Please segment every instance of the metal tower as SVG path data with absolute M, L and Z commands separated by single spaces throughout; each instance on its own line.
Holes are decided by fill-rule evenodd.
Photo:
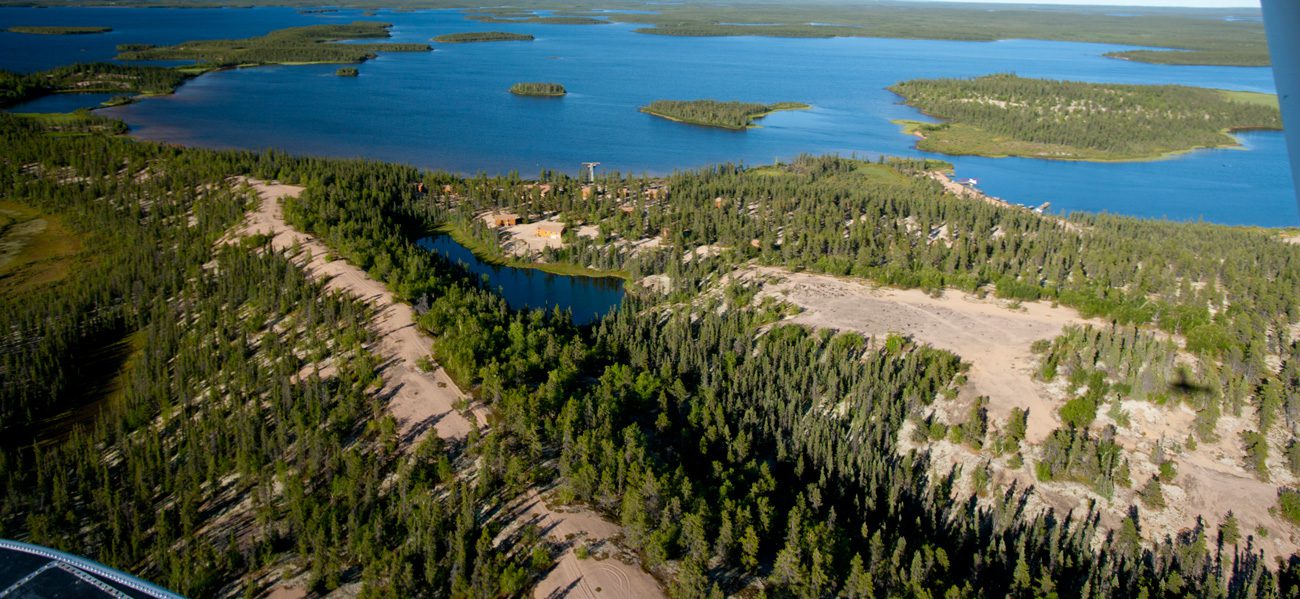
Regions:
M 594 171 L 595 167 L 600 165 L 602 163 L 596 162 L 583 162 L 582 165 L 587 171 L 589 182 L 594 183 L 595 178 Z

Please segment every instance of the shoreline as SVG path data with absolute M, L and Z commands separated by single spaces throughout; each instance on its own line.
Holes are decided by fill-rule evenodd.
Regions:
M 949 156 L 973 156 L 987 158 L 1019 158 L 1065 162 L 1124 163 L 1157 162 L 1202 150 L 1242 150 L 1246 148 L 1234 134 L 1241 132 L 1281 132 L 1283 130 L 1265 127 L 1238 127 L 1221 129 L 1221 133 L 1231 138 L 1232 142 L 1219 145 L 1205 145 L 1168 151 L 1158 154 L 1119 158 L 1077 158 L 1055 157 L 1031 154 L 1007 153 L 991 154 L 993 153 L 950 151 L 922 148 L 917 144 L 913 144 L 914 150 Z M 907 119 L 897 119 L 889 121 L 899 127 L 902 134 L 916 137 L 920 140 L 930 139 L 919 129 L 926 125 L 940 125 L 948 123 L 931 123 Z
M 553 275 L 566 276 L 577 276 L 591 278 L 612 278 L 621 280 L 625 284 L 633 282 L 631 275 L 623 271 L 602 271 L 579 265 L 561 262 L 549 263 L 527 261 L 514 258 L 502 258 L 486 253 L 482 244 L 465 233 L 459 228 L 444 222 L 428 233 L 432 235 L 447 235 L 456 243 L 472 253 L 480 261 L 493 266 L 537 270 Z

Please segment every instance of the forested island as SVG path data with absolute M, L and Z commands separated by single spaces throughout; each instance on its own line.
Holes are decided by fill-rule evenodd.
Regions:
M 494 31 L 486 31 L 484 32 L 469 32 L 445 34 L 434 37 L 432 41 L 443 43 L 463 43 L 509 41 L 532 41 L 536 38 L 529 34 L 523 34 Z
M 655 116 L 675 121 L 691 124 L 737 130 L 742 130 L 758 126 L 753 121 L 773 112 L 784 110 L 801 110 L 810 108 L 809 105 L 797 102 L 781 102 L 773 104 L 766 104 L 732 101 L 726 102 L 706 99 L 685 101 L 657 100 L 646 106 L 641 107 L 640 111 Z
M 146 95 L 163 95 L 171 93 L 194 74 L 183 70 L 152 66 L 133 66 L 108 63 L 91 63 L 65 66 L 28 74 L 0 71 L 0 107 L 7 107 L 54 93 L 116 93 Z
M 340 67 L 335 72 L 336 76 L 345 77 L 357 77 L 359 73 L 358 69 L 354 67 Z
M 513 94 L 525 96 L 556 97 L 560 97 L 566 95 L 567 91 L 563 85 L 558 83 L 544 82 L 520 82 L 512 85 L 509 91 Z
M 427 44 L 396 43 L 349 44 L 333 43 L 343 40 L 389 38 L 388 23 L 356 21 L 350 24 L 305 26 L 277 30 L 260 37 L 232 40 L 198 40 L 164 47 L 138 46 L 122 49 L 116 58 L 124 61 L 147 60 L 192 60 L 205 67 L 220 67 L 267 64 L 344 63 L 362 62 L 375 57 L 378 52 L 420 52 L 432 50 Z
M 1230 131 L 1256 129 L 1281 129 L 1282 123 L 1275 96 L 1173 85 L 1122 85 L 1034 79 L 1002 74 L 968 79 L 910 80 L 888 88 L 905 99 L 905 103 L 944 122 L 901 121 L 905 132 L 919 136 L 918 149 L 957 155 L 1016 156 L 1064 160 L 1150 160 L 1198 148 L 1226 147 L 1238 145 Z
M 512 501 L 549 488 L 545 502 L 592 510 L 620 527 L 619 553 L 659 577 L 672 596 L 742 595 L 871 597 L 885 595 L 1133 597 L 1163 595 L 1274 597 L 1300 592 L 1300 562 L 1275 552 L 1290 541 L 1300 447 L 1286 419 L 1300 408 L 1300 346 L 1288 333 L 1300 319 L 1300 249 L 1265 231 L 1099 215 L 1053 216 L 945 194 L 929 161 L 811 157 L 752 170 L 725 164 L 656 180 L 611 174 L 590 186 L 556 172 L 529 183 L 514 177 L 463 177 L 383 163 L 181 148 L 137 142 L 89 128 L 74 136 L 53 134 L 51 121 L 0 114 L 0 179 L 17 216 L 0 221 L 0 236 L 37 217 L 59 224 L 43 239 L 63 241 L 52 263 L 30 260 L 0 274 L 0 424 L 0 534 L 78 552 L 192 596 L 267 594 L 280 582 L 321 594 L 347 587 L 364 595 L 517 596 L 545 577 L 565 551 L 584 557 L 598 548 L 516 521 Z M 985 399 L 960 399 L 973 360 L 910 337 L 843 332 L 802 320 L 766 279 L 796 274 L 924 289 L 935 302 L 959 292 L 1031 307 L 1053 301 L 1106 324 L 1068 329 L 1035 347 L 1036 376 L 1063 388 L 1063 396 L 1006 417 Z M 631 294 L 619 312 L 591 327 L 575 327 L 562 312 L 512 312 L 488 284 L 415 245 L 416 237 L 437 226 L 454 225 L 495 244 L 479 215 L 485 210 L 559 214 L 567 221 L 599 223 L 596 233 L 547 252 L 552 259 L 667 281 L 658 291 Z M 302 185 L 282 202 L 285 221 L 416 308 L 418 328 L 432 336 L 430 364 L 444 370 L 469 399 L 443 420 L 486 409 L 492 417 L 462 437 L 408 436 L 389 408 L 372 307 L 311 277 L 294 250 L 277 251 L 267 235 L 231 233 L 258 201 L 244 177 Z M 1215 451 L 1249 469 L 1233 490 L 1265 488 L 1268 501 L 1205 514 L 1166 536 L 1147 534 L 1183 513 L 1167 508 L 1193 491 L 1198 459 Z M 1077 489 L 1071 514 L 1030 509 L 1038 493 L 994 475 L 1026 472 L 1045 489 Z M 1146 413 L 1189 424 L 1153 448 L 1126 447 Z M 46 418 L 83 406 L 97 407 L 77 425 L 48 429 Z M 934 471 L 938 458 L 972 455 L 965 468 Z M 1026 422 L 1045 416 L 1054 429 L 1037 439 Z
M 111 32 L 113 28 L 98 26 L 11 26 L 5 30 L 12 33 L 32 34 L 37 35 L 81 35 Z

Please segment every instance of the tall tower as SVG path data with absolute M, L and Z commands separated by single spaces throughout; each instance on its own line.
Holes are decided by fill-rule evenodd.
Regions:
M 594 171 L 595 167 L 600 165 L 602 163 L 596 162 L 582 162 L 583 167 L 587 169 L 588 179 L 590 183 L 594 183 L 595 178 Z

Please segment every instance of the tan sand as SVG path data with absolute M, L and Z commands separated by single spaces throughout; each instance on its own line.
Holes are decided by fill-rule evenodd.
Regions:
M 463 439 L 471 429 L 471 422 L 453 407 L 466 396 L 440 367 L 432 374 L 420 371 L 416 361 L 429 354 L 432 340 L 416 328 L 412 307 L 396 300 L 381 283 L 368 277 L 364 271 L 342 260 L 325 261 L 329 249 L 317 239 L 294 230 L 283 219 L 279 199 L 299 194 L 303 188 L 249 179 L 249 183 L 262 199 L 259 208 L 249 214 L 237 235 L 245 236 L 262 233 L 273 235 L 271 246 L 280 251 L 296 244 L 312 257 L 305 268 L 315 277 L 329 278 L 328 288 L 346 290 L 376 307 L 375 330 L 378 340 L 372 349 L 382 358 L 383 395 L 390 396 L 389 408 L 397 420 L 404 447 L 409 448 L 430 429 L 445 439 Z M 538 490 L 531 490 L 516 502 L 505 528 L 511 530 L 530 521 L 538 524 L 552 541 L 568 545 L 556 566 L 533 592 L 538 597 L 665 597 L 656 580 L 637 566 L 614 559 L 577 559 L 571 538 L 603 545 L 621 529 L 588 510 L 557 513 L 540 501 Z M 476 405 L 471 411 L 479 427 L 486 427 L 488 409 Z M 274 589 L 288 598 L 301 590 L 286 584 Z
M 543 224 L 559 224 L 559 220 L 550 219 L 535 222 L 521 224 L 504 228 L 511 237 L 509 241 L 505 244 L 511 253 L 517 256 L 529 256 L 539 253 L 548 248 L 558 249 L 564 247 L 564 242 L 559 238 L 537 236 L 537 228 Z
M 919 290 L 903 290 L 878 287 L 865 282 L 807 273 L 794 273 L 772 268 L 756 269 L 755 274 L 776 279 L 764 286 L 762 295 L 772 295 L 798 305 L 805 310 L 790 321 L 811 326 L 856 331 L 876 337 L 896 333 L 954 353 L 972 365 L 961 393 L 971 396 L 988 395 L 990 418 L 1005 422 L 1014 407 L 1029 410 L 1027 440 L 1039 442 L 1059 426 L 1055 412 L 1058 406 L 1033 375 L 1036 358 L 1029 348 L 1034 341 L 1056 337 L 1066 325 L 1088 323 L 1072 309 L 1029 302 L 1014 310 L 1003 300 L 983 299 L 950 289 L 937 299 Z
M 1055 338 L 1067 324 L 1106 324 L 1081 318 L 1074 310 L 1030 301 L 1013 310 L 1004 302 L 950 290 L 938 299 L 920 291 L 877 287 L 867 282 L 771 268 L 753 268 L 739 276 L 767 279 L 761 295 L 776 296 L 806 310 L 787 321 L 817 327 L 859 331 L 867 335 L 902 334 L 958 355 L 972 365 L 957 404 L 976 395 L 989 395 L 990 420 L 1001 427 L 1013 407 L 1029 409 L 1025 466 L 1014 470 L 1005 467 L 1005 459 L 994 460 L 995 481 L 1005 485 L 1036 486 L 1037 492 L 1029 508 L 1082 512 L 1090 501 L 1096 501 L 1106 527 L 1119 525 L 1129 506 L 1139 501 L 1135 490 L 1158 471 L 1148 458 L 1157 443 L 1181 443 L 1194 428 L 1195 412 L 1186 405 L 1162 406 L 1140 401 L 1125 401 L 1123 407 L 1130 414 L 1131 426 L 1120 428 L 1116 439 L 1132 462 L 1133 489 L 1116 489 L 1113 501 L 1095 494 L 1084 485 L 1064 482 L 1041 483 L 1034 478 L 1031 463 L 1038 459 L 1038 444 L 1060 425 L 1055 411 L 1066 399 L 1061 388 L 1045 385 L 1032 377 L 1037 358 L 1029 349 L 1034 340 Z M 1225 512 L 1233 511 L 1240 521 L 1243 539 L 1261 527 L 1269 531 L 1267 538 L 1256 538 L 1255 546 L 1270 556 L 1286 556 L 1300 548 L 1296 528 L 1269 511 L 1277 504 L 1276 486 L 1300 483 L 1286 471 L 1276 449 L 1269 459 L 1274 481 L 1263 482 L 1245 468 L 1245 453 L 1239 440 L 1241 431 L 1255 426 L 1250 408 L 1242 417 L 1224 416 L 1217 427 L 1218 441 L 1170 455 L 1179 471 L 1173 482 L 1163 486 L 1167 507 L 1161 510 L 1142 510 L 1143 535 L 1154 541 L 1193 527 L 1198 515 L 1206 520 L 1213 536 Z M 945 473 L 956 464 L 968 472 L 986 459 L 969 448 L 941 441 L 929 444 L 937 473 Z M 899 437 L 910 447 L 906 429 Z M 1274 438 L 1275 449 L 1284 442 Z
M 340 259 L 326 260 L 329 248 L 313 237 L 294 230 L 284 221 L 279 201 L 283 197 L 296 195 L 302 191 L 301 187 L 274 184 L 250 179 L 249 183 L 262 199 L 259 208 L 248 215 L 238 235 L 270 234 L 272 247 L 278 250 L 290 249 L 296 243 L 311 260 L 305 266 L 311 275 L 328 279 L 327 288 L 347 291 L 372 305 L 376 311 L 374 324 L 377 341 L 371 348 L 383 362 L 381 373 L 385 383 L 381 393 L 389 399 L 389 409 L 396 419 L 403 445 L 414 443 L 429 430 L 436 430 L 439 436 L 448 439 L 464 439 L 471 429 L 470 421 L 455 408 L 456 403 L 466 397 L 440 366 L 432 373 L 422 372 L 417 365 L 419 359 L 429 355 L 432 340 L 417 329 L 414 322 L 415 313 L 410 306 L 395 299 L 382 283 L 372 279 L 361 269 Z M 486 408 L 477 407 L 472 411 L 480 426 L 486 425 Z
M 604 519 L 593 511 L 581 508 L 553 509 L 547 505 L 541 491 L 532 488 L 506 508 L 511 515 L 510 524 L 498 535 L 497 543 L 515 532 L 519 527 L 530 524 L 536 525 L 554 542 L 559 543 L 563 550 L 553 569 L 539 582 L 533 593 L 535 598 L 578 597 L 591 599 L 612 597 L 645 598 L 666 597 L 655 579 L 634 563 L 628 563 L 619 558 L 629 557 L 613 543 L 622 532 L 621 527 Z M 578 546 L 585 546 L 590 554 L 586 559 L 579 559 L 575 552 Z

